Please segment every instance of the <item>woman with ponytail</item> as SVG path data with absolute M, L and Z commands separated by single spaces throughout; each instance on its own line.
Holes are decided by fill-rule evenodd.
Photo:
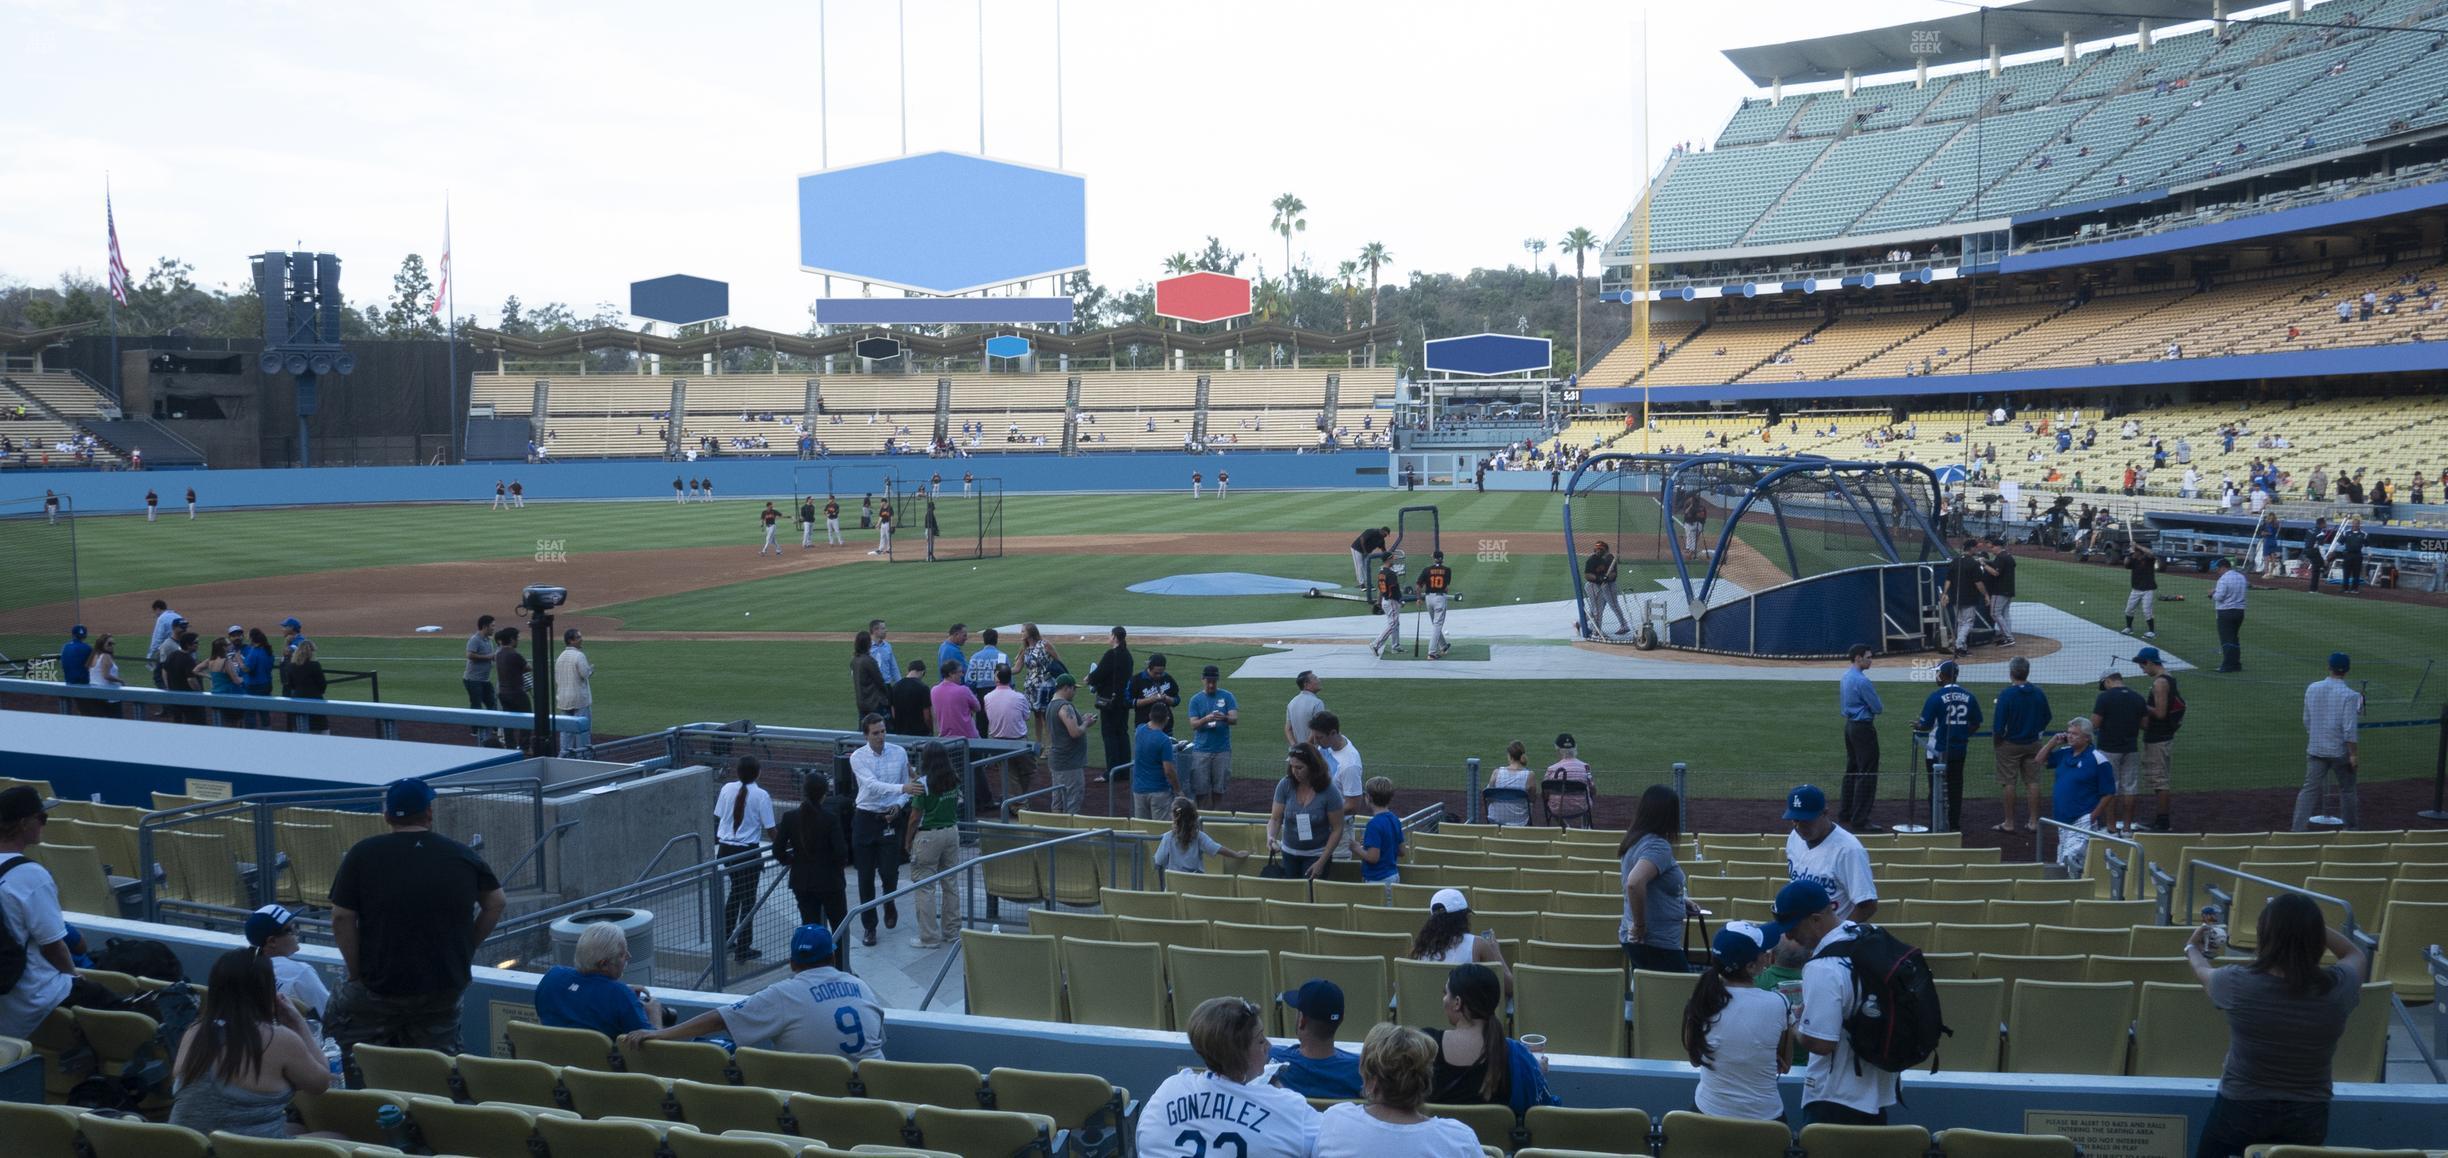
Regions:
M 196 1021 L 183 1035 L 173 1066 L 175 1089 L 169 1122 L 205 1133 L 221 1131 L 253 1137 L 282 1138 L 290 1136 L 286 1113 L 296 1093 L 320 1094 L 331 1086 L 332 1075 L 314 1041 L 316 1035 L 293 1005 L 277 996 L 271 958 L 252 946 L 231 950 L 215 960 Z
M 1756 981 L 1783 935 L 1780 928 L 1735 920 L 1720 931 L 1712 945 L 1712 960 L 1701 974 L 1683 1016 L 1682 1041 L 1688 1058 L 1701 1072 L 1694 1103 L 1701 1113 L 1725 1117 L 1784 1121 L 1784 1106 L 1777 1079 L 1786 1068 L 1794 1014 L 1778 992 L 1757 988 Z
M 759 785 L 760 763 L 754 756 L 742 756 L 734 767 L 735 780 L 720 789 L 715 808 L 718 857 L 726 858 L 755 852 L 776 826 L 771 794 Z M 763 954 L 753 946 L 753 921 L 763 857 L 746 858 L 731 870 L 725 907 L 725 931 L 736 961 L 745 961 Z
M 1440 1104 L 1508 1104 L 1518 1116 L 1534 1105 L 1557 1104 L 1545 1080 L 1545 1059 L 1507 1036 L 1502 1019 L 1504 987 L 1497 974 L 1486 966 L 1474 963 L 1457 966 L 1449 975 L 1443 1002 L 1449 1028 L 1425 1030 L 1438 1043 L 1429 1102 Z

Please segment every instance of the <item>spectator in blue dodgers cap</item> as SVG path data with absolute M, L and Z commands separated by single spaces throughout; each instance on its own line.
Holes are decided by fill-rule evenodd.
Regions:
M 293 914 L 280 904 L 270 904 L 253 911 L 245 921 L 243 931 L 247 943 L 271 961 L 278 995 L 291 1001 L 307 1016 L 319 1018 L 330 1001 L 330 990 L 316 970 L 296 957 L 300 943 Z
M 58 651 L 58 663 L 62 683 L 72 685 L 83 685 L 89 683 L 92 646 L 86 642 L 88 631 L 86 625 L 78 624 L 71 627 L 69 640 Z
M 1784 1106 L 1777 1079 L 1787 1067 L 1796 1012 L 1779 992 L 1756 985 L 1784 934 L 1782 926 L 1731 920 L 1714 938 L 1710 963 L 1703 971 L 1683 1014 L 1682 1040 L 1686 1054 L 1701 1073 L 1694 1100 L 1700 1112 L 1725 1117 L 1784 1121 Z M 1800 884 L 1788 888 L 1817 888 Z
M 1268 1060 L 1280 1064 L 1274 1076 L 1277 1084 L 1311 1098 L 1351 1098 L 1360 1096 L 1362 1083 L 1357 1055 L 1338 1049 L 1334 1040 L 1345 1015 L 1345 996 L 1337 984 L 1323 979 L 1309 979 L 1296 989 L 1279 994 L 1277 1000 L 1297 1015 L 1293 1023 L 1296 1044 L 1272 1047 Z
M 1866 851 L 1857 838 L 1829 817 L 1825 793 L 1815 785 L 1803 784 L 1789 792 L 1783 818 L 1793 825 L 1785 847 L 1789 874 L 1793 881 L 1809 881 L 1820 885 L 1834 905 L 1840 919 L 1869 921 L 1877 909 L 1877 892 Z
M 474 950 L 490 934 L 506 908 L 505 894 L 494 872 L 472 849 L 433 830 L 434 788 L 411 777 L 385 787 L 383 809 L 390 832 L 359 840 L 344 856 L 331 884 L 333 936 L 345 963 L 344 981 L 334 992 L 326 1016 L 326 1031 L 346 1052 L 360 1042 L 458 1053 L 462 995 L 470 982 Z
M 1797 879 L 1778 892 L 1773 914 L 1786 939 L 1811 952 L 1802 972 L 1802 1003 L 1798 1034 L 1809 1055 L 1803 1098 L 1805 1122 L 1862 1125 L 1885 1125 L 1886 1108 L 1898 1102 L 1898 1074 L 1857 1060 L 1844 1026 L 1864 998 L 1853 982 L 1850 952 L 1831 952 L 1857 934 L 1861 925 L 1840 918 L 1838 906 L 1826 888 L 1814 881 Z
M 687 1039 L 721 1032 L 740 1045 L 765 1045 L 788 1052 L 837 1055 L 853 1062 L 884 1057 L 885 1023 L 883 1009 L 871 989 L 859 978 L 835 967 L 836 944 L 830 931 L 822 924 L 804 924 L 793 932 L 790 951 L 793 974 L 728 1007 L 710 1010 L 663 1029 L 633 1031 L 621 1039 L 630 1048 L 648 1040 Z

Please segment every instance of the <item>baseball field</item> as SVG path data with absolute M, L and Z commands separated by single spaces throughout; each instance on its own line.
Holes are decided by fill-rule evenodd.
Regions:
M 874 617 L 887 620 L 900 658 L 929 657 L 949 624 L 1004 628 L 1008 653 L 1024 620 L 1042 624 L 1076 673 L 1104 650 L 1103 626 L 1130 625 L 1137 657 L 1161 650 L 1188 692 L 1202 664 L 1217 663 L 1243 707 L 1237 776 L 1270 779 L 1280 767 L 1279 726 L 1293 671 L 1313 667 L 1371 770 L 1414 788 L 1459 788 L 1464 757 L 1500 764 L 1507 741 L 1521 739 L 1541 766 L 1557 733 L 1571 732 L 1611 794 L 1636 789 L 1677 761 L 1769 798 L 1795 778 L 1833 783 L 1843 763 L 1831 664 L 1773 664 L 1575 644 L 1558 496 L 1534 493 L 1290 493 L 1008 495 L 1002 559 L 885 563 L 850 510 L 848 546 L 804 549 L 787 521 L 779 557 L 758 554 L 758 514 L 767 495 L 709 502 L 537 502 L 513 511 L 482 504 L 291 509 L 81 518 L 76 527 L 83 621 L 118 636 L 134 683 L 155 597 L 188 616 L 203 633 L 301 618 L 330 670 L 379 670 L 385 700 L 462 705 L 460 646 L 480 613 L 520 622 L 512 607 L 523 584 L 551 582 L 571 591 L 563 623 L 585 629 L 594 665 L 598 736 L 742 717 L 773 724 L 850 727 L 849 637 Z M 2174 658 L 2191 711 L 2177 745 L 2178 786 L 2186 791 L 2277 788 L 2301 779 L 2301 693 L 2333 650 L 2351 653 L 2371 724 L 2438 718 L 2448 678 L 2448 608 L 2388 593 L 2352 598 L 2254 581 L 2243 673 L 2211 674 L 2218 657 L 2205 577 L 2176 572 L 2163 577 L 2157 644 Z M 1349 587 L 1351 536 L 1411 503 L 1435 503 L 1458 592 L 1453 654 L 1441 662 L 1410 658 L 1415 615 L 1405 615 L 1402 656 L 1376 661 L 1366 650 L 1382 621 L 1358 603 L 1285 595 L 1189 596 L 1130 593 L 1130 585 L 1184 574 L 1242 572 Z M 2099 671 L 2145 641 L 2119 636 L 2126 572 L 2020 548 L 2024 643 L 2059 720 L 2089 708 Z M 1930 662 L 1899 658 L 1878 666 L 1888 772 L 1904 768 Z M 2363 747 L 2366 780 L 2429 778 L 2439 737 L 2435 726 L 2372 727 Z M 1988 704 L 2007 652 L 1981 649 L 1963 681 Z M 1626 596 L 1660 593 L 1666 565 L 1625 563 Z M 56 635 L 0 638 L 10 655 L 57 650 L 68 623 Z M 1971 796 L 1994 797 L 1985 751 L 1974 753 Z M 923 553 L 914 527 L 896 537 L 905 561 Z

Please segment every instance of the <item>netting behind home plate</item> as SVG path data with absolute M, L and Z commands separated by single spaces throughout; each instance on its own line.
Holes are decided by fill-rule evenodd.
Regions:
M 1568 492 L 1565 535 L 1584 635 L 1627 642 L 1642 638 L 1643 621 L 1661 644 L 1738 654 L 1790 656 L 1841 654 L 1850 641 L 1869 642 L 1881 652 L 1919 647 L 1934 600 L 1935 567 L 1949 557 L 1932 519 L 1939 493 L 1935 479 L 1920 465 L 1738 456 L 1601 455 L 1576 472 Z M 1625 632 L 1582 576 L 1599 540 L 1630 565 L 1616 586 L 1636 630 Z

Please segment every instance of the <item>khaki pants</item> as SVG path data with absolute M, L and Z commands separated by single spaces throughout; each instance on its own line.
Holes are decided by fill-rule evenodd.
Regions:
M 1051 793 L 1052 811 L 1076 815 L 1080 807 L 1085 785 L 1085 768 L 1061 769 L 1051 770 L 1051 781 L 1055 791 Z
M 959 896 L 950 880 L 919 888 L 916 894 L 917 936 L 921 942 L 949 941 L 959 936 L 961 914 Z M 958 859 L 958 829 L 946 828 L 921 830 L 914 838 L 908 872 L 912 879 L 920 879 L 953 869 Z

